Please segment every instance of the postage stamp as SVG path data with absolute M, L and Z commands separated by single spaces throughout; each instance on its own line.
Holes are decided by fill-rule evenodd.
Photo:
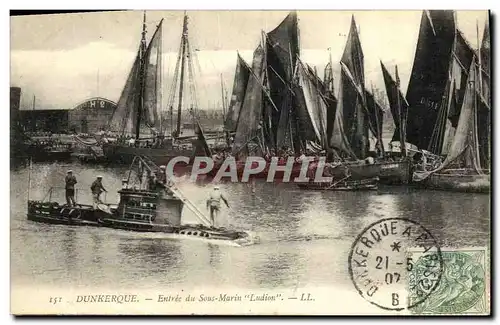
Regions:
M 467 315 L 484 314 L 488 312 L 489 298 L 489 279 L 487 275 L 487 248 L 464 248 L 462 249 L 442 249 L 441 254 L 444 267 L 439 283 L 433 292 L 419 304 L 415 304 L 424 296 L 429 284 L 427 280 L 427 265 L 431 262 L 421 249 L 410 249 L 407 254 L 409 259 L 415 260 L 414 266 L 409 272 L 408 281 L 409 303 L 414 306 L 411 310 L 411 314 L 442 315 Z

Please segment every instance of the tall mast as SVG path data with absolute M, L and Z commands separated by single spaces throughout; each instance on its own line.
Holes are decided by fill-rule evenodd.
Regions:
M 332 97 L 334 94 L 334 88 L 333 71 L 333 67 L 332 58 L 331 47 L 328 48 L 329 52 L 329 57 L 330 69 L 331 79 L 330 84 L 331 84 L 329 88 L 331 89 L 329 89 L 332 93 Z
M 475 159 L 480 168 L 482 168 L 481 163 L 480 154 L 478 149 L 479 147 L 478 130 L 477 128 L 478 124 L 477 118 L 478 120 L 478 109 L 477 104 L 478 98 L 477 94 L 478 74 L 476 68 L 472 71 L 474 72 L 473 79 L 472 83 L 474 100 L 473 115 L 473 128 L 472 132 L 473 132 L 472 137 L 474 142 L 473 149 L 474 147 L 473 154 Z M 478 58 L 480 54 L 478 50 Z M 481 169 L 477 172 L 481 173 Z M 481 71 L 478 72 L 481 74 Z
M 143 17 L 143 24 L 141 41 L 140 52 L 140 65 L 139 80 L 140 80 L 139 84 L 140 86 L 138 100 L 138 108 L 136 126 L 136 140 L 138 140 L 140 135 L 140 126 L 144 103 L 143 101 L 144 89 L 144 58 L 146 50 L 146 13 L 144 10 Z
M 382 140 L 382 133 L 381 135 L 382 129 L 382 121 L 379 120 L 379 116 L 378 112 L 377 103 L 375 96 L 373 82 L 371 82 L 371 90 L 373 98 L 374 106 L 375 118 L 376 130 L 376 134 L 377 140 L 379 144 L 381 152 L 383 159 L 385 156 L 385 152 Z
M 325 131 L 323 127 L 323 121 L 325 118 L 322 114 L 320 98 L 319 81 L 319 77 L 317 73 L 317 69 L 315 65 L 314 67 L 314 71 L 315 89 L 316 96 L 315 100 L 317 105 L 319 109 L 319 122 L 320 120 L 319 126 L 319 130 L 321 134 L 321 145 L 323 149 L 327 149 L 328 144 L 324 136 L 325 132 Z
M 399 118 L 399 131 L 400 139 L 401 153 L 403 157 L 407 157 L 405 138 L 405 128 L 406 120 L 403 118 L 402 113 L 400 98 L 399 93 L 400 95 L 400 79 L 399 77 L 397 65 L 396 65 L 395 69 L 396 79 L 396 90 L 397 106 Z
M 477 38 L 478 56 L 479 84 L 479 91 L 482 97 L 482 74 L 481 49 L 481 45 L 479 35 L 479 29 L 478 22 L 476 19 L 476 30 Z
M 164 125 L 163 96 L 163 76 L 162 78 L 163 72 L 163 34 L 159 34 L 162 36 L 159 42 L 158 49 L 159 59 L 157 59 L 157 64 L 159 64 L 158 70 L 159 72 L 157 76 L 159 80 L 158 84 L 160 85 L 159 88 L 158 98 L 157 99 L 159 107 L 159 134 L 162 139 L 164 136 Z M 161 28 L 160 32 L 162 33 L 163 25 L 162 26 L 163 17 L 160 22 Z
M 181 122 L 182 98 L 184 83 L 185 58 L 186 47 L 188 32 L 188 17 L 185 11 L 184 13 L 183 30 L 181 40 L 181 68 L 179 92 L 179 99 L 177 115 L 177 121 L 176 136 L 178 137 L 180 134 Z
M 224 122 L 226 113 L 226 107 L 224 90 L 223 77 L 222 73 L 220 74 L 221 86 L 222 102 L 222 106 L 223 115 L 222 117 Z
M 97 70 L 97 86 L 96 84 L 97 88 L 97 92 L 96 96 L 99 97 L 99 67 Z
M 291 147 L 289 148 L 295 152 L 293 135 L 292 120 L 293 100 L 293 95 L 290 91 L 289 95 L 290 100 L 289 104 L 290 106 L 288 120 L 290 142 Z M 288 50 L 289 50 L 290 66 L 290 72 L 289 79 L 291 83 L 293 79 L 294 70 L 294 67 L 292 53 L 290 44 L 287 45 L 289 45 Z M 289 87 L 290 86 L 285 83 L 285 86 Z
M 31 118 L 31 126 L 33 127 L 33 131 L 37 131 L 35 130 L 36 128 L 36 121 L 34 115 L 34 113 Z M 33 94 L 32 110 L 35 110 L 35 106 L 36 96 L 34 95 Z
M 480 156 L 478 148 L 479 148 L 478 130 L 477 128 L 478 124 L 477 118 L 478 120 L 478 110 L 477 103 L 478 99 L 477 92 L 479 91 L 480 96 L 483 97 L 482 88 L 482 76 L 481 53 L 481 45 L 479 37 L 479 31 L 478 22 L 476 19 L 477 46 L 478 46 L 477 54 L 478 60 L 478 68 L 477 70 L 478 72 L 474 77 L 474 133 L 475 149 L 476 147 L 475 153 L 478 165 L 482 168 Z M 479 80 L 476 79 L 476 75 L 477 75 Z

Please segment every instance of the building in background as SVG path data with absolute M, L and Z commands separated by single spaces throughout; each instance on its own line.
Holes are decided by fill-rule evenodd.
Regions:
M 19 110 L 19 100 L 17 106 L 12 104 L 16 94 L 15 87 L 11 87 L 11 117 L 17 116 L 21 129 L 25 132 L 39 132 L 62 133 L 95 133 L 101 130 L 106 126 L 111 115 L 116 107 L 116 103 L 105 98 L 99 97 L 90 98 L 82 102 L 70 109 L 57 109 L 47 110 L 39 109 L 23 110 Z M 17 88 L 19 93 L 20 98 L 20 88 Z M 12 119 L 10 125 L 14 125 Z
M 68 112 L 69 129 L 71 132 L 84 133 L 96 133 L 104 129 L 117 105 L 116 103 L 107 99 L 100 97 L 96 97 L 85 100 L 77 105 Z
M 11 125 L 14 126 L 16 118 L 21 130 L 25 132 L 75 133 L 86 133 L 93 134 L 105 129 L 112 114 L 117 107 L 117 103 L 102 97 L 93 97 L 83 101 L 69 109 L 50 109 L 52 110 L 37 109 L 35 104 L 33 109 L 20 109 L 21 88 L 15 87 L 11 87 Z M 206 132 L 213 131 L 222 130 L 223 120 L 223 115 L 222 110 L 214 109 L 199 109 L 198 114 L 199 122 Z M 188 112 L 184 111 L 182 117 L 184 129 L 194 129 L 192 115 Z M 166 119 L 167 129 L 171 126 L 171 121 Z
M 11 167 L 13 162 L 17 159 L 23 157 L 24 147 L 24 134 L 20 122 L 19 110 L 20 104 L 21 92 L 21 88 L 17 87 L 10 87 L 10 149 Z
M 17 130 L 19 126 L 19 118 L 18 114 L 20 107 L 21 92 L 21 88 L 17 87 L 10 87 L 10 125 L 12 130 Z
M 61 109 L 43 110 L 34 110 L 19 110 L 19 118 L 21 126 L 24 132 L 40 132 L 63 133 L 68 133 L 68 110 Z

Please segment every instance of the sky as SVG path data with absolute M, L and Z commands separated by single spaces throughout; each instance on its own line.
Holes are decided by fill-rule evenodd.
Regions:
M 11 86 L 22 87 L 21 109 L 31 109 L 35 95 L 35 109 L 69 109 L 89 97 L 100 96 L 114 101 L 118 100 L 139 45 L 143 11 L 105 12 L 11 17 Z M 336 71 L 346 42 L 352 14 L 356 21 L 364 54 L 366 87 L 384 88 L 380 60 L 393 72 L 396 63 L 400 74 L 402 91 L 406 91 L 413 62 L 422 11 L 368 11 L 298 11 L 300 35 L 301 59 L 312 66 L 316 66 L 320 75 L 329 59 L 330 51 Z M 189 37 L 192 48 L 196 50 L 195 74 L 198 91 L 198 101 L 202 109 L 221 108 L 221 74 L 225 89 L 230 93 L 232 89 L 237 52 L 250 64 L 254 48 L 259 44 L 262 30 L 269 32 L 277 26 L 289 12 L 283 11 L 189 11 Z M 164 90 L 163 101 L 166 105 L 180 41 L 183 11 L 146 11 L 148 34 L 150 38 L 156 26 L 163 17 L 163 60 Z M 457 11 L 458 27 L 472 46 L 477 47 L 476 22 L 479 27 L 479 38 L 481 39 L 487 15 L 487 11 Z

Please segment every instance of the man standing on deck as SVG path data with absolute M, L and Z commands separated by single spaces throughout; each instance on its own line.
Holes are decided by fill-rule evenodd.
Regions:
M 72 170 L 68 170 L 67 175 L 65 179 L 65 188 L 67 205 L 70 206 L 74 206 L 76 205 L 75 196 L 75 189 L 74 187 L 77 182 L 76 177 L 73 175 Z
M 229 209 L 229 205 L 226 199 L 222 194 L 220 191 L 218 186 L 214 186 L 214 188 L 207 201 L 207 209 L 210 209 L 210 215 L 212 226 L 210 227 L 214 228 L 215 226 L 215 220 L 216 216 L 220 210 L 220 202 L 222 199 Z
M 91 188 L 92 193 L 93 197 L 94 208 L 97 208 L 97 204 L 102 203 L 102 201 L 100 199 L 100 195 L 103 191 L 106 192 L 108 191 L 103 187 L 102 182 L 102 176 L 97 176 L 96 180 L 92 183 Z

